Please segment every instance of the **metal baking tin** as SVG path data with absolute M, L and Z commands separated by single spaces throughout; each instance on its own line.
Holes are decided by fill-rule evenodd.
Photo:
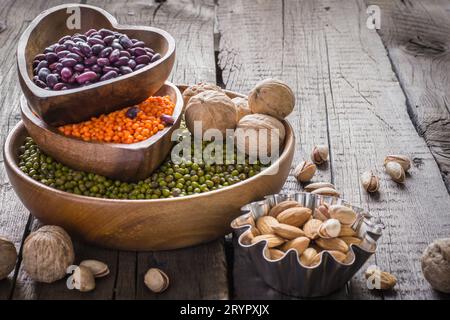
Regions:
M 302 297 L 315 297 L 328 295 L 345 285 L 364 264 L 371 255 L 375 252 L 378 240 L 384 227 L 380 219 L 373 217 L 362 209 L 353 205 L 342 199 L 334 197 L 317 195 L 309 193 L 297 193 L 293 194 L 279 194 L 266 196 L 265 200 L 251 203 L 241 208 L 243 215 L 235 219 L 231 224 L 239 246 L 249 255 L 258 273 L 269 286 L 280 292 L 291 296 Z M 250 221 L 267 214 L 271 207 L 285 200 L 295 200 L 303 206 L 313 210 L 321 204 L 326 203 L 330 205 L 339 204 L 349 206 L 356 212 L 358 217 L 352 227 L 363 240 L 361 244 L 350 244 L 350 251 L 353 256 L 348 263 L 341 263 L 337 261 L 327 252 L 323 253 L 320 263 L 314 267 L 303 266 L 300 262 L 296 251 L 291 249 L 281 258 L 277 260 L 268 260 L 263 253 L 266 249 L 267 241 L 263 241 L 253 244 L 246 244 L 242 242 L 251 227 Z

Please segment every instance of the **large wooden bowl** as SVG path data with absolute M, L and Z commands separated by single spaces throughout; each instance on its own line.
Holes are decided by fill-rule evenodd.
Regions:
M 8 176 L 13 188 L 21 200 L 31 213 L 46 224 L 60 225 L 72 235 L 98 245 L 117 249 L 132 250 L 164 250 L 185 247 L 209 241 L 222 236 L 230 231 L 230 222 L 240 214 L 240 208 L 244 205 L 280 191 L 288 175 L 293 157 L 295 142 L 294 134 L 290 125 L 285 121 L 286 137 L 283 152 L 275 163 L 261 173 L 234 185 L 207 193 L 177 198 L 150 200 L 110 200 L 76 195 L 53 189 L 30 178 L 18 168 L 18 151 L 27 134 L 23 123 L 19 123 L 8 136 L 4 148 L 4 162 Z
M 48 125 L 32 112 L 26 99 L 23 95 L 20 102 L 23 122 L 29 134 L 43 151 L 58 161 L 74 169 L 95 173 L 123 181 L 135 181 L 147 178 L 164 160 L 169 153 L 174 143 L 171 139 L 173 131 L 179 128 L 181 120 L 181 115 L 183 108 L 183 100 L 180 90 L 170 82 L 166 82 L 155 95 L 160 96 L 169 96 L 175 104 L 173 116 L 176 120 L 173 126 L 168 126 L 148 139 L 137 143 L 127 144 L 92 142 L 88 142 L 61 134 L 56 128 Z
M 18 70 L 21 87 L 33 110 L 51 125 L 59 125 L 87 120 L 92 116 L 110 112 L 142 101 L 159 90 L 168 78 L 173 66 L 175 58 L 175 42 L 172 36 L 164 30 L 152 27 L 119 25 L 114 17 L 104 10 L 90 5 L 74 4 L 67 4 L 54 7 L 43 12 L 32 21 L 19 40 L 17 52 Z M 85 32 L 92 28 L 106 28 L 116 30 L 126 34 L 131 38 L 135 38 L 143 41 L 161 55 L 161 59 L 135 72 L 105 81 L 100 82 L 84 87 L 61 91 L 53 91 L 40 88 L 32 80 L 32 62 L 35 55 L 42 52 L 48 46 L 58 41 L 62 36 Z M 74 8 L 79 8 L 80 16 L 80 29 L 69 29 L 66 22 L 76 12 Z

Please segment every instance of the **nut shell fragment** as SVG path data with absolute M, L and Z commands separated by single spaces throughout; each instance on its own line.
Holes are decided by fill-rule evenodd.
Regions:
M 107 265 L 101 261 L 89 259 L 91 260 L 84 260 L 80 262 L 80 266 L 88 267 L 95 278 L 100 278 L 105 276 L 109 274 L 110 272 L 108 265 Z
M 385 164 L 385 169 L 386 171 L 392 179 L 394 181 L 398 183 L 404 183 L 405 179 L 405 172 L 403 168 L 398 162 L 390 161 L 386 163 Z
M 161 270 L 157 268 L 150 268 L 146 273 L 144 277 L 144 282 L 147 287 L 153 292 L 158 293 L 160 293 L 164 291 L 168 288 L 169 284 L 169 278 L 166 273 L 165 273 Z
M 79 290 L 81 292 L 87 292 L 91 291 L 95 289 L 95 281 L 94 276 L 89 268 L 85 266 L 78 266 L 75 270 L 72 276 L 73 285 L 75 289 Z

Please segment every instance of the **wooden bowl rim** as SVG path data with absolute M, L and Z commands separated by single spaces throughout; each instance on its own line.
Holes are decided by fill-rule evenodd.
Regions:
M 8 135 L 5 142 L 3 150 L 5 164 L 9 166 L 16 176 L 37 188 L 40 188 L 52 193 L 65 197 L 69 197 L 79 201 L 95 201 L 100 203 L 123 204 L 131 205 L 136 204 L 150 204 L 159 202 L 164 203 L 181 203 L 185 201 L 200 199 L 205 198 L 236 189 L 244 185 L 255 181 L 260 178 L 263 174 L 274 170 L 275 167 L 281 167 L 281 163 L 285 161 L 289 156 L 290 149 L 295 148 L 295 137 L 293 129 L 288 121 L 283 120 L 286 130 L 286 136 L 283 150 L 279 158 L 270 166 L 256 175 L 245 180 L 224 188 L 210 191 L 203 193 L 175 198 L 153 199 L 112 199 L 98 198 L 74 194 L 59 190 L 45 185 L 33 179 L 21 171 L 18 166 L 14 154 L 17 150 L 12 150 L 12 142 L 16 140 L 19 135 L 26 129 L 22 121 L 17 124 Z
M 147 139 L 139 142 L 130 144 L 112 143 L 107 143 L 96 141 L 86 141 L 73 137 L 66 136 L 62 134 L 54 127 L 49 125 L 35 114 L 31 109 L 25 96 L 23 94 L 20 99 L 20 107 L 22 112 L 29 121 L 43 130 L 60 136 L 65 139 L 70 143 L 73 141 L 77 141 L 82 143 L 95 145 L 101 147 L 109 147 L 119 149 L 137 150 L 142 149 L 146 149 L 171 132 L 172 126 L 166 126 L 163 130 L 159 131 L 154 135 Z M 172 88 L 175 92 L 177 99 L 172 117 L 177 121 L 182 116 L 182 112 L 184 105 L 183 97 L 178 87 L 169 81 L 166 81 L 161 89 L 165 86 Z
M 38 97 L 50 97 L 63 96 L 98 88 L 105 85 L 128 79 L 152 69 L 166 61 L 174 54 L 176 45 L 175 40 L 170 33 L 160 28 L 145 26 L 123 25 L 118 23 L 117 19 L 104 9 L 95 6 L 84 4 L 62 4 L 43 11 L 34 19 L 22 34 L 19 40 L 17 50 L 17 58 L 18 68 L 23 80 L 31 92 Z M 167 41 L 168 47 L 166 54 L 156 61 L 138 70 L 131 73 L 107 80 L 91 84 L 87 86 L 60 91 L 48 90 L 41 88 L 35 84 L 29 76 L 27 70 L 27 62 L 25 58 L 25 49 L 28 43 L 30 35 L 37 25 L 47 16 L 57 11 L 75 7 L 82 7 L 99 12 L 106 18 L 113 28 L 119 31 L 134 30 L 142 30 L 157 33 Z

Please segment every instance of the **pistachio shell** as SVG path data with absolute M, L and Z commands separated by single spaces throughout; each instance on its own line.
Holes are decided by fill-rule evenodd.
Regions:
M 160 293 L 164 291 L 168 288 L 169 284 L 169 279 L 167 275 L 161 270 L 157 268 L 150 268 L 146 273 L 144 278 L 144 282 L 147 287 L 152 291 L 156 293 Z
M 101 261 L 95 260 L 89 259 L 91 260 L 84 260 L 80 262 L 80 266 L 83 266 L 89 268 L 94 277 L 97 278 L 103 277 L 109 274 L 109 269 L 107 265 Z
M 341 231 L 341 223 L 336 219 L 328 219 L 321 225 L 318 231 L 318 235 L 322 238 L 333 238 L 338 237 Z
M 322 224 L 322 221 L 317 219 L 309 219 L 311 220 L 307 221 L 303 227 L 303 230 L 305 234 L 309 239 L 313 240 L 319 237 L 319 230 Z
M 319 145 L 314 147 L 311 155 L 311 159 L 314 163 L 318 164 L 322 164 L 325 163 L 328 159 L 329 154 L 329 150 L 328 146 L 324 145 Z
M 352 209 L 346 206 L 342 205 L 331 205 L 329 211 L 330 217 L 339 220 L 340 223 L 346 225 L 350 225 L 354 223 L 356 221 L 357 215 Z
M 361 174 L 361 182 L 363 187 L 367 192 L 372 193 L 378 191 L 379 187 L 379 178 L 372 172 L 374 171 L 367 171 Z
M 408 171 L 411 167 L 411 161 L 408 156 L 402 155 L 389 155 L 385 157 L 384 164 L 386 165 L 387 163 L 392 161 L 400 164 L 404 170 L 404 171 Z
M 294 170 L 293 174 L 299 182 L 306 182 L 311 180 L 315 173 L 317 168 L 315 164 L 309 161 L 302 161 Z
M 392 180 L 393 180 L 398 183 L 404 183 L 405 179 L 405 172 L 403 168 L 398 162 L 390 161 L 385 164 L 385 166 L 386 172 L 391 176 Z
M 80 291 L 81 292 L 87 292 L 91 291 L 95 289 L 95 281 L 94 276 L 89 268 L 85 266 L 78 266 L 75 270 L 72 276 L 72 280 L 73 282 L 74 288 Z

